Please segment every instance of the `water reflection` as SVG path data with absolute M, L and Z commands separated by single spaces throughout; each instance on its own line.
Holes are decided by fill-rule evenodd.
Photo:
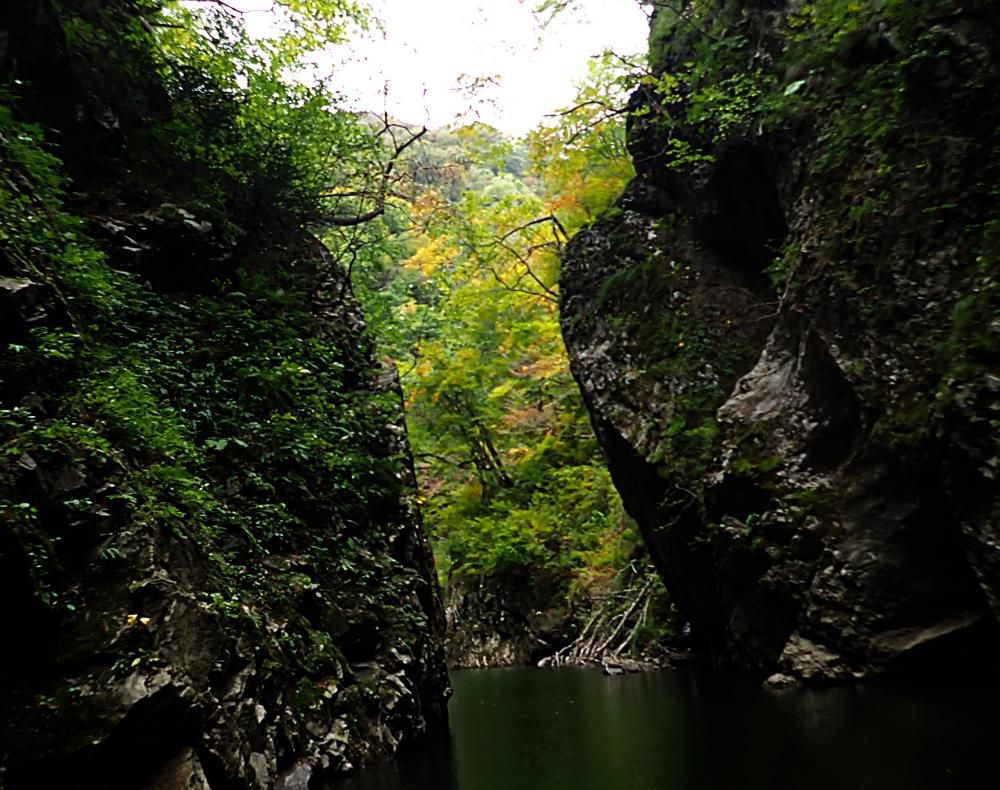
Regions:
M 736 790 L 974 790 L 998 787 L 995 754 L 1000 742 L 996 691 L 946 689 L 913 691 L 885 687 L 772 693 L 750 684 L 689 672 L 669 672 L 608 678 L 594 672 L 517 669 L 453 673 L 455 695 L 451 705 L 452 737 L 435 740 L 395 764 L 360 773 L 337 787 L 349 790 Z
M 337 790 L 425 790 L 430 787 L 442 790 L 458 790 L 459 786 L 454 759 L 455 753 L 453 737 L 449 732 L 435 733 L 400 755 L 398 760 L 377 765 L 336 785 Z

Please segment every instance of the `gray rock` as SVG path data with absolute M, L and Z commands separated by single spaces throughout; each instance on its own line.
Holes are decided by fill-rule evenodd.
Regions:
M 958 16 L 928 29 L 938 55 L 907 72 L 905 119 L 942 141 L 918 174 L 896 174 L 879 216 L 858 221 L 864 191 L 854 194 L 813 166 L 819 131 L 809 125 L 720 142 L 676 120 L 671 135 L 711 154 L 711 162 L 675 166 L 664 158 L 663 128 L 652 120 L 661 107 L 632 120 L 629 143 L 638 173 L 615 208 L 571 240 L 561 270 L 561 323 L 573 371 L 628 512 L 635 518 L 675 601 L 692 623 L 693 637 L 721 662 L 747 667 L 762 678 L 847 681 L 886 673 L 1000 669 L 1000 504 L 995 472 L 1000 466 L 999 402 L 993 375 L 1000 361 L 985 350 L 993 340 L 949 340 L 956 309 L 991 286 L 970 265 L 985 254 L 983 237 L 967 230 L 991 221 L 976 160 L 996 170 L 998 120 L 984 88 L 1000 77 L 1000 53 L 993 40 Z M 952 222 L 927 223 L 922 207 L 948 203 L 951 194 L 970 196 Z M 778 249 L 788 252 L 789 281 L 775 290 L 763 275 Z M 767 41 L 777 28 L 750 10 L 739 23 L 755 31 L 746 40 Z M 860 181 L 864 168 L 854 160 L 842 168 Z M 977 95 L 977 110 L 970 115 L 962 90 Z M 960 344 L 981 343 L 978 358 Z M 965 367 L 948 367 L 955 354 Z

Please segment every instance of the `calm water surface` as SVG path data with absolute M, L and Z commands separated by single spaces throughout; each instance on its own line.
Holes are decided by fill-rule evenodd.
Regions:
M 365 771 L 336 786 L 338 790 L 747 790 L 997 790 L 1000 786 L 1000 693 L 951 688 L 917 691 L 885 687 L 815 691 L 768 692 L 753 685 L 681 670 L 609 678 L 592 671 L 524 669 L 452 672 L 455 695 L 450 705 L 451 733 L 392 764 Z

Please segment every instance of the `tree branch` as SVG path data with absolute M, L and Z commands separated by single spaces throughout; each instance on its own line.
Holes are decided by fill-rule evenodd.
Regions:
M 589 100 L 580 103 L 568 109 L 548 114 L 544 117 L 563 117 L 571 115 L 576 112 L 589 106 L 598 106 L 614 114 L 622 114 L 626 110 L 617 108 L 601 100 Z
M 460 468 L 468 468 L 473 464 L 469 461 L 455 461 L 444 456 L 433 453 L 415 453 L 413 456 L 414 460 L 423 459 L 429 459 Z
M 501 240 L 497 240 L 497 245 L 515 257 L 525 269 L 527 274 L 544 292 L 536 295 L 549 300 L 558 303 L 558 295 L 541 280 L 533 271 L 528 260 L 515 249 Z
M 243 16 L 246 12 L 222 0 L 185 0 L 186 2 L 207 3 L 213 4 L 221 7 L 239 16 Z
M 405 151 L 428 132 L 427 127 L 423 127 L 419 132 L 415 133 L 410 132 L 410 137 L 401 144 L 397 141 L 390 127 L 399 125 L 389 123 L 386 117 L 384 129 L 376 137 L 388 131 L 393 141 L 393 153 L 383 169 L 381 175 L 380 185 L 375 195 L 375 206 L 369 211 L 351 216 L 336 215 L 324 217 L 322 221 L 326 224 L 338 227 L 351 227 L 369 222 L 384 214 L 386 206 L 386 199 L 396 162 Z
M 548 215 L 543 217 L 535 219 L 514 228 L 500 238 L 501 242 L 505 241 L 511 236 L 530 227 L 548 222 L 552 224 L 562 235 L 565 240 L 569 241 L 569 236 L 565 228 L 559 219 L 554 215 Z

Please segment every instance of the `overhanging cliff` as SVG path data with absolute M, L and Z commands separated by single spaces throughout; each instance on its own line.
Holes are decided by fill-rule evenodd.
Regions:
M 616 208 L 572 240 L 561 274 L 562 325 L 573 368 L 615 479 L 694 635 L 723 663 L 812 679 L 842 679 L 898 671 L 942 671 L 1000 666 L 1000 502 L 997 485 L 1000 394 L 1000 212 L 1000 116 L 993 92 L 1000 73 L 1000 16 L 991 2 L 844 3 L 708 2 L 658 9 L 651 36 L 652 71 L 631 102 L 630 146 L 638 173 Z

